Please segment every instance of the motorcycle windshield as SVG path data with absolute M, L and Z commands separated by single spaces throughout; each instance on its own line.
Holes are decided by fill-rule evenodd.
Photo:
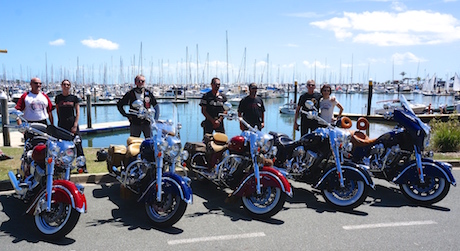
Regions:
M 420 120 L 421 119 L 417 117 L 414 112 L 410 106 L 409 102 L 407 100 L 404 95 L 401 95 L 400 98 L 400 102 L 402 106 L 406 111 L 407 115 L 409 115 L 417 124 L 424 130 L 426 135 L 428 135 L 430 131 L 430 127 L 425 123 Z
M 150 111 L 152 122 L 151 124 L 152 128 L 152 136 L 153 136 L 160 132 L 164 134 L 167 134 L 175 136 L 177 135 L 179 122 L 178 121 L 178 115 L 176 105 L 171 102 L 160 102 L 153 108 Z

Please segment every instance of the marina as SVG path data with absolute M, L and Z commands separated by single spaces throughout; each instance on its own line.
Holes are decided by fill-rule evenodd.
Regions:
M 111 144 L 125 144 L 129 134 L 129 121 L 121 115 L 116 108 L 117 96 L 111 100 L 101 100 L 99 96 L 91 95 L 91 128 L 87 127 L 88 122 L 87 101 L 83 99 L 80 105 L 80 117 L 79 121 L 84 147 L 107 147 Z M 265 127 L 263 131 L 274 131 L 284 133 L 295 139 L 300 138 L 300 132 L 293 132 L 294 95 L 292 86 L 262 90 L 264 84 L 259 92 L 264 94 L 265 114 Z M 176 104 L 179 114 L 179 120 L 182 124 L 181 135 L 183 144 L 189 141 L 201 141 L 203 134 L 200 124 L 204 118 L 199 105 L 202 92 L 195 90 L 193 96 L 191 89 L 180 93 L 186 96 L 168 95 L 160 95 L 157 88 L 147 87 L 152 90 L 156 90 L 158 102 L 172 102 Z M 344 115 L 349 117 L 354 121 L 367 113 L 368 94 L 360 88 L 352 88 L 346 85 L 343 93 L 333 91 L 332 95 L 344 106 Z M 399 93 L 377 92 L 373 95 L 371 107 L 371 115 L 365 117 L 371 122 L 370 129 L 370 136 L 375 137 L 390 129 L 394 126 L 390 121 L 386 121 L 381 114 L 377 114 L 378 109 L 383 109 L 385 101 L 398 99 Z M 440 107 L 456 104 L 455 95 L 448 95 L 430 96 L 414 91 L 412 92 L 403 92 L 407 99 L 417 104 L 423 104 L 435 111 L 440 111 Z M 224 85 L 221 89 L 223 93 L 227 93 L 235 96 L 227 96 L 228 100 L 244 96 L 245 85 L 229 87 Z M 239 126 L 235 121 L 224 121 L 227 134 L 231 137 L 240 133 Z M 423 114 L 419 115 L 422 120 L 427 122 L 433 118 L 448 120 L 449 114 Z M 297 99 L 304 90 L 304 86 L 300 84 Z M 232 102 L 233 109 L 237 110 L 238 102 Z M 283 106 L 288 109 L 284 114 L 280 110 Z M 276 91 L 277 95 L 271 95 L 266 92 Z M 353 93 L 346 93 L 347 89 L 353 89 Z M 54 109 L 53 114 L 56 122 L 57 116 Z M 172 88 L 168 86 L 162 89 L 167 90 Z M 126 85 L 124 89 L 128 89 L 129 85 Z M 112 89 L 121 89 L 117 87 Z M 106 90 L 109 88 L 100 88 Z

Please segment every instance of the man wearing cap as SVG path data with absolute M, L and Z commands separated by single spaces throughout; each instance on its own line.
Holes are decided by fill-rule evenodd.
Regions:
M 214 131 L 218 132 L 225 133 L 225 130 L 222 116 L 219 116 L 219 113 L 227 113 L 224 109 L 224 103 L 228 101 L 225 95 L 219 92 L 220 84 L 220 79 L 216 77 L 212 79 L 211 84 L 212 90 L 206 93 L 205 93 L 201 99 L 200 104 L 202 110 L 202 114 L 205 116 L 205 120 L 201 124 L 204 131 L 203 135 L 210 134 Z
M 241 117 L 253 127 L 257 126 L 258 130 L 264 128 L 264 115 L 265 109 L 263 101 L 260 97 L 256 96 L 257 92 L 257 86 L 254 82 L 249 85 L 249 95 L 243 98 L 240 102 L 238 108 L 238 116 Z M 240 122 L 240 129 L 243 130 L 248 129 Z

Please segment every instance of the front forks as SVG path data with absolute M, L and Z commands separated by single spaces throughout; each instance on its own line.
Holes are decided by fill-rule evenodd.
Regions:
M 424 176 L 422 162 L 421 157 L 422 159 L 421 153 L 416 145 L 414 145 L 414 151 L 416 163 L 417 168 L 417 172 L 421 183 L 425 183 L 424 178 Z
M 52 197 L 53 179 L 54 169 L 54 165 L 55 163 L 54 158 L 50 157 L 48 157 L 46 163 L 46 172 L 47 178 L 46 189 L 47 195 L 46 211 L 49 212 L 51 211 Z

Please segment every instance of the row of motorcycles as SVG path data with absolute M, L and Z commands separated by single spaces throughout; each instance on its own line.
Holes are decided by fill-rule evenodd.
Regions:
M 447 163 L 436 161 L 424 152 L 429 140 L 430 128 L 415 115 L 405 98 L 401 96 L 401 107 L 384 116 L 397 122 L 395 129 L 371 140 L 360 130 L 350 131 L 351 122 L 332 125 L 321 119 L 312 102 L 307 100 L 305 114 L 311 119 L 317 119 L 321 127 L 295 141 L 284 134 L 273 132 L 265 133 L 250 125 L 230 109 L 230 104 L 225 105 L 228 111 L 220 115 L 229 120 L 244 124 L 246 130 L 230 139 L 224 134 L 205 135 L 203 142 L 187 142 L 182 150 L 177 110 L 173 103 L 159 103 L 155 108 L 145 109 L 141 100 L 135 101 L 130 114 L 149 121 L 151 125 L 151 137 L 146 139 L 130 137 L 126 145 L 110 145 L 107 160 L 108 171 L 126 188 L 138 196 L 137 201 L 143 205 L 147 216 L 153 225 L 160 227 L 169 227 L 179 221 L 193 200 L 191 181 L 211 181 L 217 189 L 227 191 L 230 197 L 240 200 L 245 211 L 253 218 L 264 219 L 271 217 L 282 209 L 288 196 L 294 196 L 289 180 L 307 183 L 320 192 L 327 203 L 342 211 L 356 208 L 364 202 L 370 189 L 374 189 L 373 178 L 380 178 L 400 186 L 401 191 L 407 198 L 416 203 L 426 205 L 438 202 L 446 196 L 451 185 L 456 185 L 451 166 Z M 62 238 L 74 228 L 81 213 L 87 212 L 87 205 L 82 186 L 70 181 L 70 171 L 85 164 L 84 156 L 76 158 L 75 144 L 81 143 L 79 137 L 57 127 L 24 123 L 16 128 L 31 135 L 25 143 L 21 166 L 17 174 L 9 171 L 9 177 L 18 197 L 30 205 L 26 212 L 34 216 L 36 227 L 45 238 L 52 239 Z M 179 175 L 176 170 L 179 166 L 183 171 L 183 175 Z M 15 111 L 15 116 L 21 116 L 21 112 Z

